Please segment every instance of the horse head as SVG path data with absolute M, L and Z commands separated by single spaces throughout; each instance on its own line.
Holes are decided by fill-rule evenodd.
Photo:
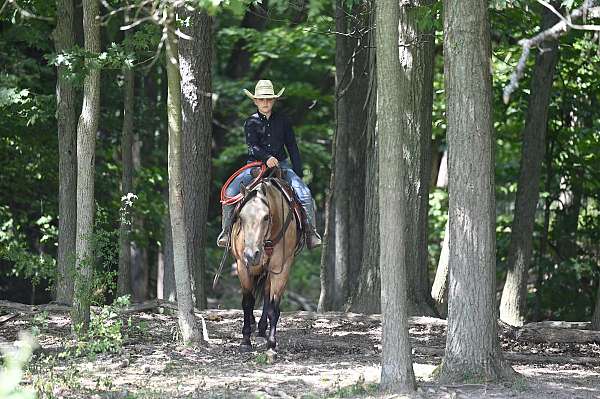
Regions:
M 267 197 L 266 182 L 261 182 L 253 190 L 248 190 L 242 185 L 241 192 L 244 198 L 239 213 L 239 219 L 240 227 L 244 234 L 244 246 L 243 255 L 246 267 L 259 265 L 264 251 L 264 245 L 270 230 L 271 219 L 269 203 Z

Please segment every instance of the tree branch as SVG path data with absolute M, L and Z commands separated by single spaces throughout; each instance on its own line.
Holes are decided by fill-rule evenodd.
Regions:
M 571 21 L 590 16 L 600 16 L 600 7 L 592 7 L 595 0 L 586 0 L 581 7 L 573 10 L 566 17 L 561 15 L 552 5 L 543 0 L 536 0 L 541 4 L 550 9 L 551 11 L 559 16 L 560 21 L 550 28 L 541 32 L 529 39 L 523 39 L 518 42 L 523 48 L 522 53 L 516 68 L 511 76 L 509 84 L 504 88 L 503 99 L 505 103 L 509 102 L 511 94 L 517 89 L 519 81 L 523 77 L 526 66 L 526 62 L 532 48 L 541 46 L 544 41 L 551 40 L 556 40 L 567 33 L 572 29 L 594 30 L 599 32 L 600 26 L 596 25 L 574 25 Z

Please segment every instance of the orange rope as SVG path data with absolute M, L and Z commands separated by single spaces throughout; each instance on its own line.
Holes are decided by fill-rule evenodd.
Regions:
M 231 205 L 236 203 L 240 201 L 243 197 L 241 193 L 238 194 L 232 197 L 226 196 L 226 190 L 234 179 L 238 176 L 245 170 L 254 167 L 260 166 L 260 172 L 258 176 L 251 182 L 248 188 L 252 188 L 262 177 L 267 169 L 266 165 L 262 162 L 258 161 L 254 161 L 245 165 L 233 174 L 229 178 L 223 186 L 221 190 L 220 198 L 220 202 L 224 205 Z

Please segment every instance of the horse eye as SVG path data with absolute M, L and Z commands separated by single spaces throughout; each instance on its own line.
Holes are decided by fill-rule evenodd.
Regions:
M 263 220 L 264 221 L 268 221 L 269 220 L 269 216 L 268 215 L 264 217 Z

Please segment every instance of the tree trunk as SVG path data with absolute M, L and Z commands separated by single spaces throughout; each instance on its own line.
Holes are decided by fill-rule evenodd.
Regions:
M 442 247 L 434 281 L 431 291 L 431 296 L 435 302 L 437 310 L 441 317 L 446 317 L 448 313 L 448 285 L 449 263 L 449 224 L 447 220 L 445 228 L 444 238 L 442 243 Z
M 543 261 L 548 247 L 549 239 L 549 235 L 552 198 L 548 195 L 545 199 L 544 210 L 544 221 L 542 231 L 540 235 L 539 249 L 537 255 L 537 268 L 536 289 L 533 314 L 533 320 L 537 321 L 542 319 L 542 306 L 541 289 L 546 271 L 545 263 Z M 554 139 L 549 135 L 546 145 L 545 157 L 546 167 L 546 178 L 544 191 L 549 193 L 552 185 L 553 169 L 552 164 L 554 148 Z
M 57 118 L 59 157 L 59 220 L 58 243 L 58 272 L 56 284 L 56 303 L 71 305 L 73 301 L 73 277 L 76 246 L 77 174 L 77 151 L 76 147 L 77 133 L 77 95 L 75 87 L 66 79 L 64 67 L 59 67 L 57 73 L 56 99 L 57 103 Z M 57 0 L 57 24 L 54 36 L 56 53 L 68 50 L 75 45 L 75 35 L 74 4 L 73 0 Z
M 415 391 L 416 385 L 412 364 L 408 328 L 406 266 L 405 247 L 398 244 L 404 241 L 405 226 L 407 222 L 404 205 L 405 166 L 402 153 L 406 130 L 401 128 L 405 121 L 400 112 L 401 90 L 400 81 L 402 72 L 398 55 L 398 24 L 400 12 L 398 1 L 377 2 L 376 15 L 377 87 L 379 142 L 379 199 L 380 221 L 379 225 L 380 247 L 380 274 L 386 277 L 381 280 L 382 335 L 382 354 L 381 391 L 404 392 Z
M 250 70 L 251 66 L 250 58 L 252 53 L 245 49 L 247 42 L 245 39 L 240 39 L 235 44 L 225 71 L 226 76 L 232 79 L 238 80 L 246 76 Z M 243 28 L 250 28 L 259 31 L 263 31 L 267 25 L 269 20 L 268 15 L 268 1 L 264 0 L 261 2 L 250 5 L 240 25 Z
M 198 309 L 205 309 L 207 305 L 206 283 L 205 278 L 207 264 L 205 250 L 206 243 L 208 207 L 209 202 L 212 125 L 212 98 L 211 71 L 212 49 L 212 18 L 204 12 L 188 11 L 181 7 L 183 18 L 190 17 L 190 27 L 182 29 L 185 34 L 193 38 L 189 40 L 182 40 L 179 44 L 182 103 L 182 125 L 184 196 L 185 227 L 187 236 L 188 266 L 193 274 L 195 303 Z
M 523 143 L 520 169 L 515 208 L 515 214 L 511 229 L 511 239 L 508 254 L 506 282 L 502 294 L 500 309 L 500 319 L 506 323 L 515 326 L 521 326 L 525 323 L 526 314 L 527 276 L 533 249 L 533 231 L 535 223 L 535 214 L 539 196 L 539 186 L 542 163 L 544 157 L 545 141 L 548 119 L 548 111 L 555 69 L 558 58 L 558 42 L 554 40 L 543 45 L 544 50 L 537 55 L 533 74 L 526 122 L 523 132 Z M 558 22 L 558 18 L 550 11 L 543 6 L 541 30 L 545 30 Z
M 323 271 L 332 270 L 333 289 L 329 291 L 331 307 L 327 310 L 342 310 L 357 282 L 362 260 L 362 245 L 355 245 L 363 242 L 364 198 L 364 178 L 366 114 L 364 110 L 365 101 L 364 96 L 368 85 L 366 44 L 350 36 L 336 35 L 336 106 L 335 110 L 336 130 L 334 145 L 335 160 L 332 167 L 331 201 L 329 210 L 333 213 L 333 225 L 328 226 L 332 234 L 326 234 L 329 241 L 327 248 L 333 254 L 323 259 L 332 259 L 334 265 L 324 265 Z M 344 3 L 340 0 L 336 1 L 336 32 L 347 32 L 352 29 L 349 25 L 348 11 L 344 7 Z M 355 24 L 361 19 L 357 17 L 352 19 Z M 351 13 L 358 15 L 357 11 Z
M 578 226 L 579 216 L 581 209 L 582 199 L 584 198 L 583 185 L 583 178 L 584 172 L 580 166 L 579 169 L 574 170 L 569 180 L 564 182 L 567 186 L 563 193 L 562 209 L 557 212 L 554 226 L 553 227 L 553 233 L 556 243 L 558 258 L 558 262 L 574 259 L 577 255 L 578 251 L 578 246 L 576 241 Z
M 495 291 L 495 244 L 494 137 L 492 129 L 492 98 L 490 68 L 491 49 L 488 16 L 488 2 L 480 0 L 445 0 L 444 5 L 444 19 L 445 79 L 449 152 L 449 209 L 450 259 L 448 329 L 445 353 L 439 375 L 441 382 L 473 380 L 496 380 L 513 377 L 514 371 L 503 359 L 500 349 L 497 331 Z
M 172 230 L 170 220 L 170 215 L 167 204 L 165 216 L 163 220 L 164 237 L 159 256 L 157 283 L 157 298 L 175 302 L 177 298 L 176 293 L 173 260 L 173 251 Z
M 124 107 L 121 148 L 122 164 L 122 188 L 121 211 L 120 234 L 119 265 L 118 274 L 117 295 L 120 296 L 131 294 L 131 243 L 130 237 L 132 222 L 132 208 L 130 204 L 132 200 L 128 198 L 129 193 L 133 194 L 133 137 L 135 76 L 133 70 L 127 67 L 123 69 L 124 79 Z M 126 10 L 124 23 L 129 25 L 129 18 Z M 127 30 L 125 34 L 126 39 L 130 34 Z
M 74 299 L 72 315 L 72 326 L 81 326 L 83 332 L 87 330 L 90 318 L 90 311 L 91 283 L 93 272 L 93 255 L 92 251 L 94 210 L 94 186 L 95 144 L 100 108 L 100 70 L 96 68 L 90 68 L 84 81 L 83 104 L 81 115 L 79 119 L 77 133 L 77 216 L 76 249 L 76 274 L 74 288 Z M 100 27 L 98 19 L 99 13 L 99 5 L 98 0 L 83 0 L 83 19 L 85 43 L 85 50 L 93 54 L 98 54 L 100 50 Z
M 404 239 L 401 244 L 405 246 L 404 251 L 407 265 L 408 311 L 410 315 L 436 315 L 430 296 L 428 273 L 428 250 L 427 246 L 428 198 L 431 169 L 431 153 L 434 49 L 434 33 L 432 29 L 423 30 L 422 13 L 424 8 L 431 6 L 433 0 L 402 1 L 400 9 L 399 32 L 399 52 L 401 73 L 400 86 L 402 101 L 400 102 L 403 125 L 403 153 L 406 169 L 405 200 L 404 204 L 406 215 L 409 219 L 405 226 Z
M 332 156 L 332 172 L 330 178 L 329 190 L 326 194 L 325 205 L 325 224 L 320 264 L 320 294 L 317 311 L 322 312 L 330 311 L 334 308 L 333 303 L 334 293 L 335 242 L 334 217 L 335 211 L 332 205 L 332 198 L 331 187 L 333 187 L 335 176 L 334 168 L 335 162 L 335 145 Z M 335 132 L 333 142 L 335 143 Z
M 368 58 L 369 62 L 368 68 L 370 83 L 367 91 L 368 95 L 366 111 L 367 115 L 367 129 L 366 133 L 367 141 L 366 147 L 365 180 L 364 236 L 363 240 L 362 263 L 354 292 L 348 310 L 354 312 L 370 314 L 381 312 L 381 283 L 379 265 L 379 210 L 378 189 L 379 179 L 377 134 L 376 123 L 377 103 L 376 66 L 375 51 L 370 50 Z M 368 47 L 372 49 L 375 45 L 375 39 L 373 35 L 369 35 Z M 371 13 L 371 23 L 374 24 L 374 14 Z
M 596 299 L 595 305 L 595 309 L 592 317 L 591 324 L 591 329 L 594 330 L 600 330 L 600 284 L 598 284 Z
M 177 40 L 172 28 L 168 26 L 168 36 L 166 46 L 166 63 L 168 86 L 167 106 L 169 139 L 168 152 L 169 198 L 169 206 L 172 229 L 174 264 L 174 270 L 178 303 L 178 319 L 182 337 L 185 344 L 201 341 L 202 337 L 197 325 L 193 311 L 192 291 L 190 281 L 190 272 L 187 260 L 188 256 L 183 197 L 182 144 L 181 119 L 181 87 L 178 57 Z M 174 22 L 174 16 L 171 10 L 169 18 Z

